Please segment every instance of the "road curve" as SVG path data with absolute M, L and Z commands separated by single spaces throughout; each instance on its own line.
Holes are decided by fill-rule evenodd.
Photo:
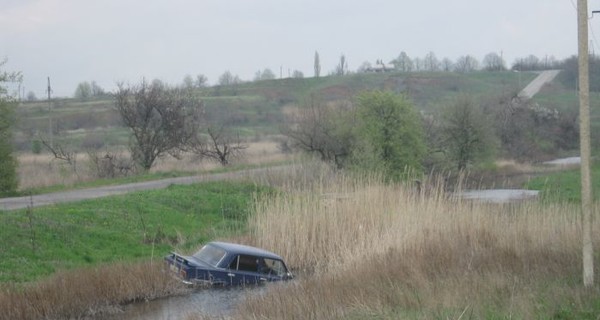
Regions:
M 187 185 L 207 181 L 230 180 L 240 179 L 255 176 L 265 175 L 281 171 L 288 166 L 278 166 L 276 167 L 252 169 L 231 172 L 172 178 L 142 182 L 83 189 L 20 197 L 4 198 L 0 199 L 0 210 L 4 211 L 22 209 L 29 207 L 36 207 L 98 198 L 129 193 L 130 192 L 154 189 L 162 189 L 172 185 Z

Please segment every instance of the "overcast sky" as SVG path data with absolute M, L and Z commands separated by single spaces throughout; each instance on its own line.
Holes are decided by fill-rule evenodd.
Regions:
M 502 1 L 476 0 L 426 0 L 412 1 L 390 0 L 108 0 L 0 0 L 0 59 L 7 58 L 6 70 L 23 72 L 26 91 L 32 91 L 40 98 L 45 95 L 46 78 L 50 76 L 55 96 L 72 96 L 78 83 L 84 81 L 95 81 L 106 90 L 113 90 L 116 82 L 136 83 L 143 79 L 159 79 L 172 84 L 179 84 L 186 75 L 205 74 L 212 85 L 226 69 L 246 80 L 252 80 L 256 71 L 269 68 L 276 73 L 300 70 L 307 76 L 313 76 L 313 61 L 315 50 L 320 54 L 323 74 L 333 70 L 342 53 L 346 56 L 350 69 L 354 70 L 364 62 L 380 59 L 390 61 L 404 51 L 412 58 L 421 57 L 433 51 L 440 60 L 446 57 L 454 60 L 463 55 L 472 55 L 481 60 L 489 52 L 501 53 L 509 66 L 517 58 L 533 54 L 541 58 L 552 56 L 561 59 L 577 53 L 576 0 L 506 0 Z M 590 20 L 590 37 L 594 48 L 600 48 L 600 43 L 596 44 L 596 32 L 600 38 L 600 17 Z

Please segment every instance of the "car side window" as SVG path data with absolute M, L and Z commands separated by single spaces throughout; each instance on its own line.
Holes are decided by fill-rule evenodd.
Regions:
M 237 255 L 229 265 L 229 269 L 234 270 L 242 271 L 257 272 L 259 271 L 259 262 L 260 258 L 254 256 L 244 255 Z

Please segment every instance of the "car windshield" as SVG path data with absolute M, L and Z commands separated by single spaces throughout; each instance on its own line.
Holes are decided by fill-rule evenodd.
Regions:
M 222 249 L 210 245 L 206 245 L 196 253 L 192 256 L 204 262 L 213 266 L 217 266 L 217 265 L 222 259 L 227 252 Z

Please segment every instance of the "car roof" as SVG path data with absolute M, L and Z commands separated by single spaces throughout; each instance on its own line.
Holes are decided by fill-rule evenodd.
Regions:
M 267 258 L 279 260 L 284 260 L 280 256 L 272 252 L 263 249 L 250 246 L 232 243 L 214 241 L 216 242 L 209 242 L 208 245 L 210 245 L 221 248 L 231 254 L 243 254 L 250 255 L 259 256 Z

